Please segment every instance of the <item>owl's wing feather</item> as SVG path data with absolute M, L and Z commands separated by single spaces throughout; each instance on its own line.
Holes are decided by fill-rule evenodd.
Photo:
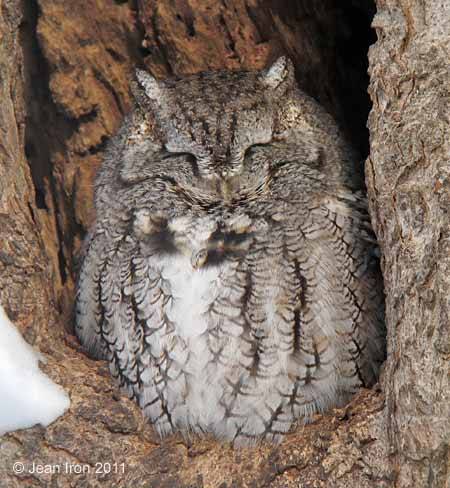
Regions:
M 364 199 L 359 194 L 343 192 L 340 196 L 322 196 L 317 203 L 287 206 L 284 213 L 275 214 L 283 233 L 288 263 L 284 265 L 283 280 L 287 288 L 286 296 L 295 303 L 294 337 L 295 359 L 291 366 L 291 373 L 297 374 L 305 402 L 309 397 L 320 411 L 330 400 L 336 402 L 335 397 L 345 400 L 361 385 L 368 386 L 374 382 L 381 363 L 384 359 L 384 310 L 381 275 L 376 257 L 376 241 L 371 229 Z M 293 400 L 293 404 L 298 404 L 298 399 Z M 337 392 L 332 386 L 337 385 Z M 330 375 L 335 377 L 327 380 Z
M 101 271 L 105 264 L 106 258 L 104 251 L 104 239 L 94 228 L 93 232 L 86 237 L 85 254 L 78 281 L 75 314 L 76 312 L 75 332 L 81 343 L 88 354 L 92 357 L 98 359 L 107 359 L 107 353 L 104 342 L 101 337 L 101 324 L 103 320 L 103 311 L 100 298 L 100 283 Z
M 101 276 L 101 294 L 102 304 L 106 311 L 102 329 L 104 339 L 107 343 L 112 373 L 131 398 L 135 398 L 143 409 L 145 414 L 155 422 L 161 434 L 167 434 L 173 430 L 169 408 L 164 393 L 168 378 L 175 368 L 171 368 L 168 353 L 173 345 L 172 336 L 172 325 L 165 314 L 164 307 L 170 298 L 165 287 L 160 273 L 152 264 L 152 259 L 148 256 L 143 256 L 139 244 L 131 235 L 120 240 L 115 250 L 111 253 Z
M 385 354 L 384 345 L 385 328 L 384 321 L 384 306 L 382 280 L 377 257 L 377 249 L 376 240 L 370 225 L 369 217 L 365 207 L 365 201 L 361 196 L 357 196 L 355 203 L 345 202 L 335 199 L 330 199 L 324 202 L 322 209 L 322 218 L 327 221 L 331 232 L 335 236 L 334 247 L 337 258 L 338 268 L 341 274 L 340 284 L 345 300 L 345 306 L 351 313 L 352 329 L 347 332 L 348 346 L 348 354 L 354 359 L 356 372 L 364 386 L 370 386 L 376 379 L 380 365 L 384 359 Z

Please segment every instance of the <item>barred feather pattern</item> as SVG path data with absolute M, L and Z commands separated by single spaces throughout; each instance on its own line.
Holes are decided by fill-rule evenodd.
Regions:
M 87 238 L 85 255 L 78 283 L 76 333 L 89 355 L 108 360 L 113 378 L 140 406 L 162 436 L 179 430 L 185 433 L 209 433 L 240 446 L 264 440 L 279 442 L 298 420 L 307 421 L 314 414 L 345 403 L 362 386 L 373 385 L 384 357 L 383 293 L 376 248 L 364 198 L 351 173 L 354 156 L 330 117 L 312 100 L 296 88 L 290 61 L 283 57 L 265 72 L 209 73 L 175 81 L 158 82 L 147 73 L 140 72 L 135 86 L 137 106 L 110 145 L 96 184 L 96 221 Z

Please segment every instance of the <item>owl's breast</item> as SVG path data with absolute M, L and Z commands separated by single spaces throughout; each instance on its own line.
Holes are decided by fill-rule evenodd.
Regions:
M 208 329 L 208 311 L 217 298 L 220 285 L 219 280 L 222 269 L 227 264 L 220 264 L 213 266 L 194 267 L 190 258 L 181 253 L 163 257 L 159 263 L 161 278 L 166 284 L 170 298 L 166 305 L 165 312 L 168 319 L 174 326 L 177 335 L 183 338 L 191 338 L 199 336 Z

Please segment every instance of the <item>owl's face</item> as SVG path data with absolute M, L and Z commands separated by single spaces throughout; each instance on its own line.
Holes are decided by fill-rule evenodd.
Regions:
M 156 123 L 158 147 L 147 150 L 145 139 L 135 146 L 131 145 L 120 174 L 122 181 L 132 185 L 135 217 L 134 228 L 136 235 L 154 251 L 180 253 L 189 256 L 194 268 L 210 263 L 222 262 L 227 256 L 245 253 L 254 235 L 268 232 L 266 221 L 271 219 L 270 201 L 289 202 L 292 191 L 303 196 L 319 179 L 314 175 L 315 183 L 310 183 L 308 170 L 298 171 L 298 165 L 307 166 L 319 159 L 316 107 L 297 94 L 293 64 L 283 56 L 267 70 L 259 72 L 222 72 L 198 74 L 184 79 L 158 81 L 145 71 L 136 72 L 140 87 L 137 95 L 140 109 L 151 111 Z
M 138 71 L 137 76 L 147 98 L 149 107 L 155 115 L 158 128 L 166 150 L 171 153 L 186 154 L 190 155 L 197 171 L 203 177 L 227 177 L 242 172 L 246 151 L 255 146 L 270 143 L 277 131 L 278 108 L 284 94 L 295 85 L 293 67 L 290 61 L 282 57 L 268 70 L 260 72 L 241 72 L 237 73 L 221 72 L 194 75 L 183 79 L 163 81 L 157 81 L 145 71 Z

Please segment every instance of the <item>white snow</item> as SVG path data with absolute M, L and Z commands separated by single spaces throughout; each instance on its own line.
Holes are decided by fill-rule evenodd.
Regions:
M 0 305 L 0 435 L 10 431 L 30 427 L 36 424 L 48 425 L 61 415 L 69 408 L 70 400 L 62 388 L 51 381 L 39 368 L 40 355 L 27 343 L 9 319 Z

